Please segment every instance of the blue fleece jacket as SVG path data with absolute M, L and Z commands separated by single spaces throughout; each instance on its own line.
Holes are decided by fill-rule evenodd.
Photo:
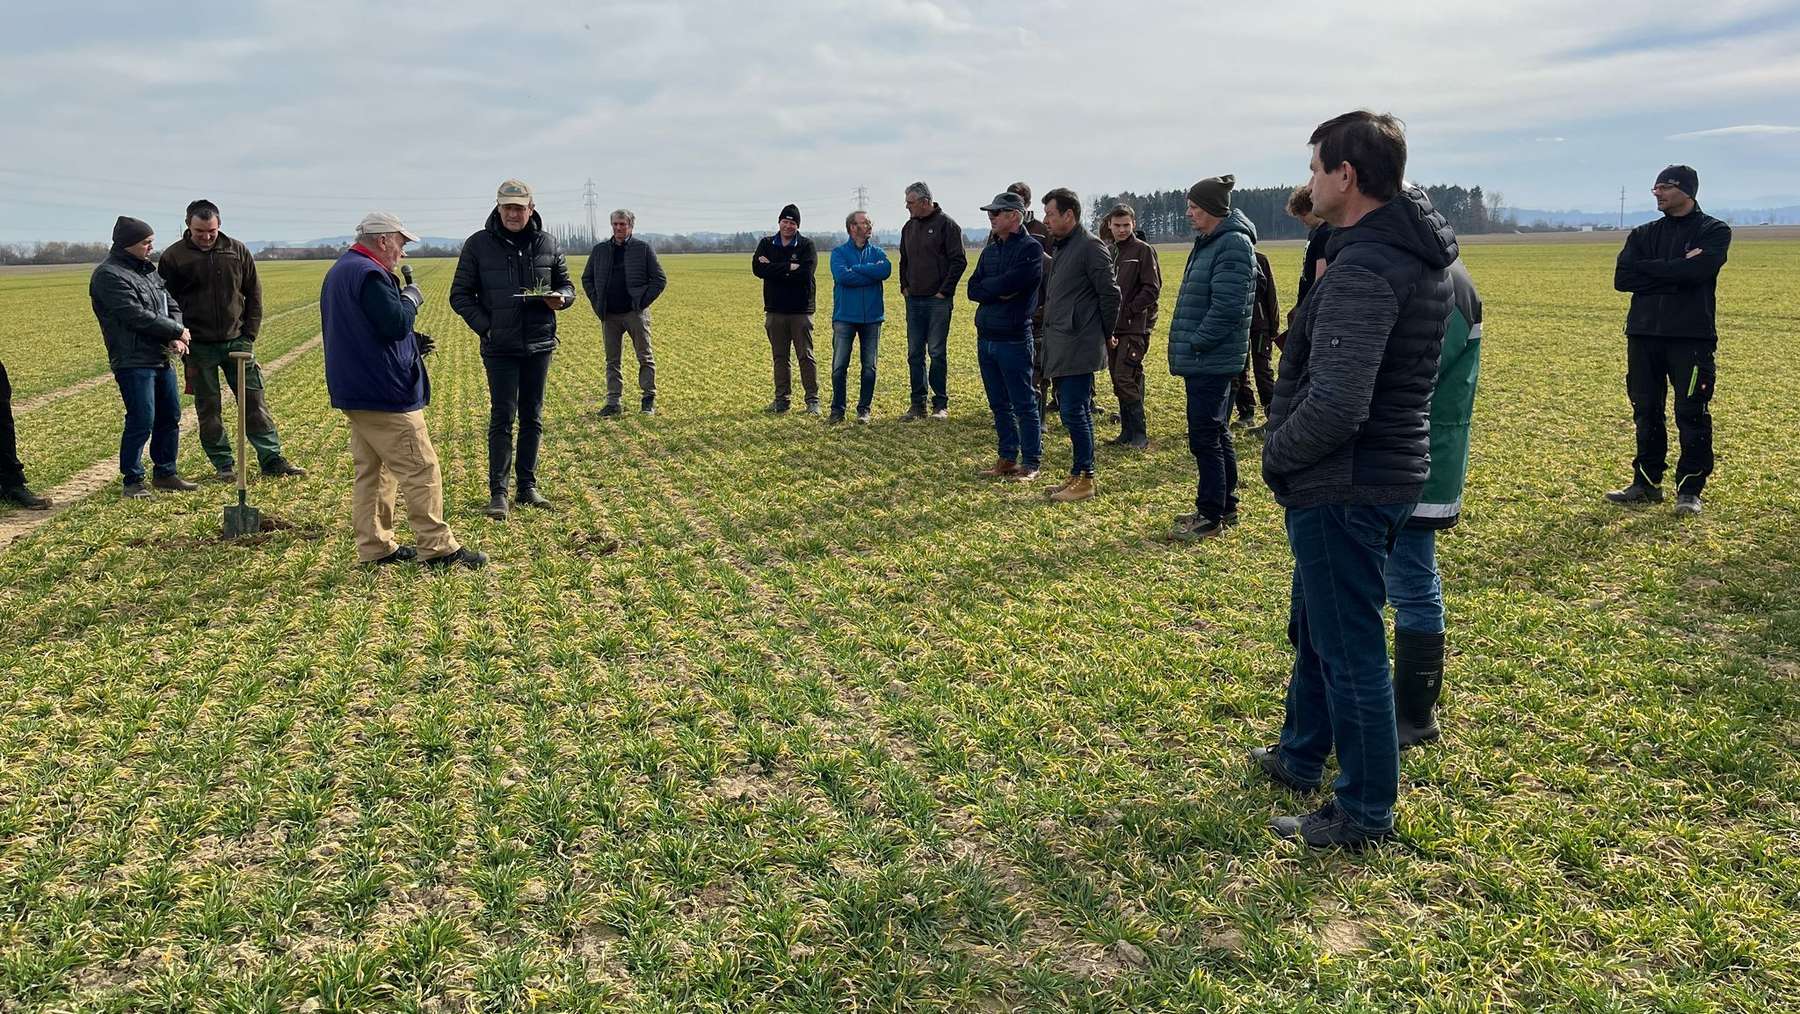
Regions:
M 834 281 L 832 320 L 850 323 L 871 323 L 885 320 L 883 285 L 893 269 L 886 252 L 872 240 L 859 250 L 853 241 L 847 240 L 831 250 L 830 267 Z

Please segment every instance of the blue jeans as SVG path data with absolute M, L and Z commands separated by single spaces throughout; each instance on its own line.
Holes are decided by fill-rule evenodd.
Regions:
M 1402 528 L 1387 561 L 1385 575 L 1387 601 L 1395 610 L 1396 629 L 1428 634 L 1442 634 L 1446 627 L 1441 584 L 1435 556 L 1435 529 Z
M 1355 506 L 1331 505 L 1286 510 L 1286 529 L 1295 561 L 1288 637 L 1296 650 L 1279 747 L 1281 759 L 1296 780 L 1318 781 L 1326 759 L 1335 749 L 1340 771 L 1334 785 L 1337 803 L 1357 826 L 1372 833 L 1391 829 L 1398 788 L 1398 739 L 1383 607 L 1385 594 L 1384 569 L 1397 538 L 1414 505 Z
M 1216 521 L 1237 508 L 1238 471 L 1234 445 L 1229 429 L 1232 407 L 1232 374 L 1207 374 L 1185 377 L 1187 426 L 1190 450 L 1196 460 L 1198 475 L 1196 501 L 1196 512 L 1208 521 Z
M 1042 454 L 1040 417 L 1032 382 L 1033 342 L 1029 337 L 1021 341 L 992 341 L 978 338 L 977 347 L 980 373 L 993 417 L 998 441 L 998 457 L 1019 463 L 1025 468 L 1035 470 L 1040 466 Z
M 831 414 L 841 416 L 845 413 L 847 398 L 846 381 L 853 341 L 860 335 L 860 384 L 857 410 L 858 415 L 870 409 L 876 381 L 881 321 L 858 323 L 834 320 L 832 324 L 832 346 L 831 377 L 832 387 Z
M 1055 378 L 1054 382 L 1061 420 L 1070 437 L 1073 455 L 1071 475 L 1091 474 L 1094 470 L 1095 457 L 1091 409 L 1091 402 L 1094 385 L 1094 374 L 1086 373 Z
M 905 299 L 911 407 L 919 409 L 925 407 L 928 376 L 926 359 L 929 354 L 929 386 L 932 397 L 931 407 L 934 412 L 947 407 L 947 365 L 945 357 L 953 300 L 908 295 Z
M 148 441 L 155 476 L 168 477 L 176 475 L 181 413 L 181 393 L 173 365 L 165 364 L 159 367 L 118 369 L 113 371 L 125 406 L 124 426 L 120 444 L 120 470 L 124 485 L 142 484 L 145 477 L 141 461 L 142 452 Z

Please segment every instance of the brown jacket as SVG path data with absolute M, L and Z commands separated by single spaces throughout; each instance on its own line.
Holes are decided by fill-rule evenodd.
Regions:
M 934 203 L 932 213 L 924 218 L 909 218 L 901 229 L 899 276 L 901 292 L 906 296 L 923 297 L 940 296 L 954 298 L 960 278 L 968 266 L 961 228 Z
M 1272 276 L 1272 269 L 1268 258 L 1257 250 L 1254 255 L 1258 271 L 1250 335 L 1253 339 L 1266 340 L 1273 337 L 1281 328 L 1276 288 Z
M 1114 253 L 1114 269 L 1121 300 L 1117 321 L 1110 332 L 1114 335 L 1149 335 L 1154 329 L 1162 281 L 1157 251 L 1135 235 L 1116 245 Z
M 163 252 L 158 265 L 158 272 L 183 310 L 185 324 L 197 342 L 222 343 L 240 338 L 253 342 L 260 330 L 263 316 L 262 293 L 254 259 L 244 244 L 221 233 L 209 252 L 197 248 L 185 229 L 182 238 Z

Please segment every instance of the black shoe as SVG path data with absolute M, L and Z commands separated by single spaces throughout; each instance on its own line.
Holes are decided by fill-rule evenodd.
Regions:
M 1677 493 L 1674 512 L 1677 516 L 1699 516 L 1702 512 L 1702 503 L 1700 494 Z
M 642 398 L 640 409 L 640 413 L 644 415 L 656 415 L 654 395 Z
M 1354 824 L 1333 799 L 1309 815 L 1276 817 L 1269 826 L 1278 837 L 1299 841 L 1312 848 L 1341 848 L 1351 851 L 1358 851 L 1392 839 L 1396 833 L 1391 829 L 1376 831 L 1362 828 Z
M 1235 507 L 1227 510 L 1220 522 L 1226 527 L 1231 527 L 1237 525 L 1240 521 L 1240 511 Z
M 929 415 L 923 405 L 914 405 L 905 413 L 900 418 L 900 422 L 913 422 L 923 420 Z
M 533 485 L 519 489 L 514 499 L 515 503 L 522 506 L 528 506 L 541 509 L 548 509 L 552 506 L 551 501 L 541 495 Z
M 828 424 L 841 424 L 845 422 L 845 416 L 844 412 L 834 411 L 825 419 Z
M 495 493 L 490 496 L 488 504 L 484 512 L 489 518 L 499 521 L 503 521 L 507 519 L 509 512 L 509 504 L 504 493 Z
M 598 414 L 602 418 L 614 417 L 620 415 L 622 410 L 619 404 L 614 402 L 607 402 L 600 410 Z
M 1398 740 L 1401 750 L 1437 740 L 1441 734 L 1435 707 L 1441 694 L 1446 659 L 1445 636 L 1441 633 L 1428 633 L 1396 629 L 1394 636 L 1394 691 Z
M 1659 485 L 1652 485 L 1641 480 L 1637 480 L 1626 487 L 1605 493 L 1605 498 L 1615 504 L 1633 506 L 1661 503 L 1664 499 L 1664 495 Z
M 127 499 L 151 499 L 153 494 L 150 489 L 142 482 L 136 483 L 126 483 L 122 488 L 122 496 Z
M 21 483 L 0 490 L 0 499 L 28 509 L 41 510 L 49 509 L 53 504 L 50 500 L 35 493 L 27 486 Z
M 262 475 L 269 477 L 303 477 L 307 474 L 306 470 L 295 465 L 284 457 L 277 457 L 261 468 Z
M 413 546 L 399 546 L 395 550 L 384 556 L 368 562 L 369 564 L 378 566 L 393 565 L 416 560 L 417 552 Z
M 215 469 L 215 480 L 226 483 L 235 483 L 237 479 L 237 473 L 234 465 Z
M 486 565 L 488 558 L 485 554 L 463 547 L 452 553 L 425 560 L 424 565 L 439 569 L 447 569 L 453 565 L 459 565 L 471 570 L 479 569 Z
M 769 414 L 786 414 L 790 409 L 790 403 L 783 400 L 777 399 L 765 407 L 764 411 Z
M 1289 772 L 1285 764 L 1280 758 L 1278 745 L 1254 748 L 1247 752 L 1247 758 L 1269 779 L 1292 791 L 1300 793 L 1310 793 L 1318 790 L 1322 784 L 1318 782 L 1308 783 L 1300 780 Z
M 196 490 L 198 488 L 196 484 L 181 479 L 179 475 L 172 475 L 162 476 L 152 477 L 151 484 L 154 488 L 162 490 L 183 492 Z
M 1212 538 L 1222 534 L 1226 526 L 1226 522 L 1222 520 L 1212 520 L 1196 513 L 1178 516 L 1171 532 L 1172 538 L 1185 541 Z

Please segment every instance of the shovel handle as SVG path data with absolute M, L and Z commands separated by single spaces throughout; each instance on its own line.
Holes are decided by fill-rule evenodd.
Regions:
M 246 433 L 247 426 L 246 387 L 246 369 L 254 354 L 246 351 L 234 351 L 229 353 L 229 358 L 235 361 L 237 376 L 236 394 L 237 420 L 236 447 L 237 471 L 237 485 L 240 505 L 245 504 L 247 484 Z

